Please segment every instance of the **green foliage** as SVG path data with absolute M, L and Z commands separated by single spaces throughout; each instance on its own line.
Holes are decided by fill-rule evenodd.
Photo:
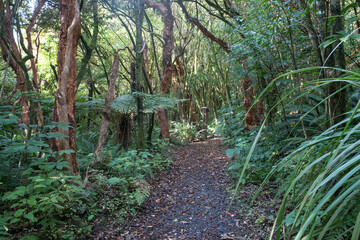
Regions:
M 78 97 L 76 105 L 81 111 L 83 109 L 87 111 L 92 110 L 92 111 L 96 110 L 100 110 L 104 108 L 105 104 L 105 100 L 103 99 L 97 99 L 95 98 L 88 101 L 87 101 L 82 97 Z
M 131 151 L 124 152 L 118 157 L 111 160 L 107 165 L 107 166 L 112 168 L 120 172 L 124 175 L 134 179 L 141 179 L 146 175 L 153 175 L 152 169 L 149 161 L 148 160 L 152 155 L 151 153 L 145 152 L 139 152 L 138 154 L 136 150 L 129 150 Z
M 298 67 L 306 67 L 312 59 L 309 59 L 310 51 L 306 36 L 300 33 L 300 29 L 296 27 L 301 21 L 302 16 L 304 12 L 293 5 L 291 1 L 264 1 L 250 0 L 244 2 L 244 17 L 238 17 L 239 24 L 234 30 L 242 37 L 235 40 L 232 46 L 233 54 L 231 61 L 240 61 L 245 62 L 246 68 L 234 64 L 239 77 L 249 74 L 254 78 L 257 88 L 261 89 L 265 87 L 265 83 L 261 83 L 261 78 L 267 79 L 277 75 L 279 71 L 284 72 L 295 68 L 294 61 Z M 293 46 L 295 48 L 293 53 L 290 53 Z
M 118 153 L 115 148 L 105 151 L 107 165 L 92 170 L 89 186 L 84 189 L 80 176 L 74 176 L 67 172 L 68 163 L 57 157 L 49 148 L 47 140 L 53 137 L 63 138 L 63 136 L 49 132 L 55 125 L 52 124 L 43 127 L 44 132 L 35 132 L 29 139 L 18 130 L 25 128 L 21 125 L 17 125 L 17 118 L 12 115 L 4 116 L 0 119 L 1 125 L 1 160 L 2 167 L 0 188 L 6 189 L 2 195 L 0 209 L 4 211 L 0 218 L 0 233 L 2 237 L 10 236 L 14 233 L 19 234 L 25 239 L 75 239 L 81 236 L 85 236 L 91 230 L 94 218 L 102 214 L 110 214 L 120 221 L 130 212 L 134 212 L 137 207 L 141 205 L 149 195 L 151 188 L 147 181 L 145 176 L 153 176 L 154 172 L 162 170 L 170 164 L 170 150 L 168 142 L 160 140 L 154 141 L 151 151 L 139 152 L 133 150 Z M 97 135 L 90 130 L 87 133 L 83 132 L 77 136 L 80 169 L 84 171 L 92 159 L 93 143 Z M 56 125 L 62 128 L 69 127 L 66 125 Z M 10 134 L 13 132 L 20 133 L 20 135 Z M 20 161 L 20 167 L 15 167 Z M 13 166 L 10 172 L 8 167 Z
M 226 154 L 234 160 L 233 164 L 228 169 L 231 175 L 235 179 L 239 179 L 241 172 L 245 165 L 245 160 L 257 135 L 259 128 L 255 126 L 250 130 L 246 130 L 243 124 L 243 120 L 245 113 L 242 107 L 234 108 L 228 107 L 224 107 L 218 111 L 221 115 L 219 128 L 216 130 L 225 138 L 225 142 L 228 146 Z M 280 158 L 293 150 L 297 146 L 295 141 L 284 140 L 288 135 L 288 131 L 279 131 L 280 126 L 267 126 L 262 132 L 252 156 L 252 161 L 247 164 L 245 175 L 240 182 L 243 184 L 247 181 L 259 183 L 264 179 L 278 162 Z M 283 176 L 279 175 L 277 178 L 273 178 L 274 181 L 281 180 Z
M 110 105 L 113 110 L 117 112 L 124 113 L 126 113 L 137 110 L 136 109 L 136 99 L 133 95 L 129 94 L 124 94 L 114 99 L 114 100 Z
M 149 94 L 138 92 L 134 92 L 131 94 L 124 94 L 119 97 L 115 98 L 113 102 L 110 105 L 114 111 L 122 113 L 126 113 L 137 110 L 136 97 L 140 97 L 143 98 L 143 112 L 148 113 L 156 112 L 157 109 L 162 108 L 167 109 L 172 108 L 179 102 L 185 101 L 187 100 L 171 98 L 164 94 Z
M 18 123 L 18 118 L 9 111 L 9 107 L 5 107 L 0 116 L 0 188 L 2 192 L 0 206 L 2 213 L 0 217 L 0 236 L 9 237 L 14 233 L 20 234 L 21 239 L 67 239 L 86 234 L 91 228 L 91 224 L 83 218 L 89 213 L 88 205 L 91 198 L 88 192 L 82 188 L 80 176 L 73 176 L 67 171 L 68 163 L 51 151 L 47 140 L 56 137 L 62 139 L 63 135 L 49 132 L 55 127 L 67 128 L 67 124 L 48 124 L 40 128 L 34 124 L 27 127 Z
M 137 152 L 137 150 L 133 150 L 125 151 L 121 152 L 119 156 L 114 156 L 109 162 L 106 166 L 115 170 L 120 173 L 120 175 L 128 177 L 130 180 L 137 179 L 142 179 L 148 175 L 153 176 L 155 170 L 161 170 L 165 167 L 170 163 L 169 152 L 165 152 L 168 145 L 167 141 L 162 141 L 158 140 L 153 144 L 151 152 L 147 151 L 143 152 Z
M 91 170 L 89 180 L 92 191 L 95 195 L 97 209 L 102 209 L 100 214 L 104 214 L 116 222 L 122 222 L 125 216 L 131 213 L 135 213 L 137 208 L 143 203 L 150 194 L 151 190 L 151 185 L 147 182 L 149 177 L 153 177 L 155 172 L 160 171 L 167 167 L 171 163 L 170 156 L 171 150 L 167 141 L 157 140 L 152 145 L 151 151 L 138 152 L 135 150 L 123 151 L 119 152 L 115 149 L 107 148 L 104 154 L 106 159 L 104 163 L 97 165 Z
M 251 181 L 259 183 L 265 178 L 272 169 L 275 164 L 279 161 L 279 159 L 284 153 L 286 143 L 281 142 L 282 136 L 277 135 L 274 131 L 266 131 L 261 137 L 255 151 L 254 151 L 252 160 L 246 169 L 246 173 L 241 183 L 245 183 L 247 181 Z M 242 136 L 237 138 L 237 141 L 234 147 L 227 150 L 226 152 L 228 156 L 235 160 L 235 163 L 228 168 L 236 180 L 240 177 L 241 170 L 244 166 L 244 160 L 248 152 L 250 151 L 251 145 L 255 138 L 258 128 L 253 128 L 251 131 L 242 133 Z M 277 180 L 282 179 L 279 176 Z
M 322 124 L 313 126 L 314 131 L 308 131 L 309 139 L 299 138 L 301 133 L 300 121 L 309 118 L 303 123 L 307 129 L 312 129 L 313 112 L 321 109 L 315 109 L 331 96 L 321 96 L 323 97 L 315 107 L 309 107 L 303 115 L 295 115 L 294 119 L 301 119 L 296 122 L 290 118 L 286 121 L 284 126 L 289 130 L 289 137 L 285 140 L 298 148 L 284 151 L 284 155 L 276 165 L 272 168 L 262 184 L 263 187 L 273 176 L 281 175 L 287 179 L 280 188 L 280 192 L 283 199 L 270 238 L 275 237 L 279 239 L 285 238 L 298 239 L 306 238 L 331 239 L 335 236 L 348 239 L 358 232 L 356 224 L 358 213 L 358 204 L 360 200 L 358 194 L 360 183 L 358 175 L 360 167 L 359 162 L 359 132 L 360 124 L 358 124 L 360 101 L 347 114 L 347 118 L 322 132 L 319 128 L 323 126 Z M 246 178 L 246 172 L 253 163 L 257 161 L 257 148 L 262 146 L 262 137 L 268 133 L 265 121 L 257 132 L 246 154 L 246 158 L 240 173 L 239 184 Z M 322 80 L 306 83 L 302 96 L 309 97 L 313 94 L 321 93 L 320 89 L 335 81 L 331 79 L 322 79 Z M 358 88 L 358 73 L 348 71 L 339 81 L 346 80 L 345 88 Z M 290 99 L 284 97 L 277 105 L 281 104 L 285 109 L 292 105 L 296 105 L 297 97 Z M 285 216 L 289 208 L 294 210 Z M 348 215 L 352 210 L 356 210 L 354 214 Z M 311 68 L 297 71 L 298 72 L 309 70 Z M 269 113 L 264 120 L 269 120 Z M 270 84 L 265 91 L 271 88 Z
M 222 108 L 218 110 L 218 114 L 222 117 L 219 118 L 219 127 L 217 130 L 218 133 L 224 137 L 226 137 L 225 143 L 230 144 L 228 145 L 233 146 L 237 143 L 237 138 L 241 136 L 245 126 L 244 125 L 243 120 L 245 115 L 245 111 L 243 106 L 238 106 L 234 107 L 230 106 L 223 106 Z
M 87 196 L 85 191 L 81 187 L 81 182 L 79 177 L 68 175 L 64 172 L 57 171 L 62 170 L 67 164 L 60 160 L 56 162 L 48 162 L 47 159 L 40 159 L 31 164 L 31 168 L 24 172 L 22 176 L 27 177 L 27 184 L 19 187 L 10 192 L 6 192 L 2 198 L 3 204 L 11 205 L 10 209 L 5 212 L 5 219 L 8 219 L 9 228 L 13 231 L 17 231 L 23 229 L 27 229 L 31 232 L 34 228 L 38 231 L 37 235 L 42 238 L 60 238 L 63 234 L 67 234 L 71 231 L 76 231 L 75 235 L 83 234 L 90 230 L 92 226 L 87 226 L 86 221 L 79 226 L 74 226 L 75 221 L 81 221 L 80 216 L 86 212 L 86 208 L 85 200 Z
M 83 222 L 81 217 L 87 214 L 87 204 L 89 199 L 89 195 L 81 186 L 81 179 L 77 176 L 68 175 L 67 171 L 63 170 L 67 167 L 67 163 L 60 159 L 56 161 L 50 161 L 45 157 L 33 160 L 28 169 L 22 172 L 23 184 L 10 191 L 5 192 L 1 200 L 3 206 L 10 206 L 4 213 L 2 219 L 10 232 L 17 232 L 26 229 L 28 233 L 23 232 L 26 236 L 33 231 L 37 232 L 37 236 L 41 238 L 59 238 L 70 233 L 71 236 L 82 235 L 92 228 L 87 222 Z
M 192 141 L 195 137 L 197 133 L 196 126 L 190 123 L 184 122 L 171 122 L 171 125 L 172 127 L 170 131 L 170 135 L 173 142 L 177 144 L 186 144 Z

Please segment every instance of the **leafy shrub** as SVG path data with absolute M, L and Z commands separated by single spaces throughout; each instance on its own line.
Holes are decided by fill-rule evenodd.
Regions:
M 82 235 L 90 230 L 87 217 L 91 214 L 91 198 L 90 193 L 82 188 L 80 176 L 73 176 L 66 170 L 68 163 L 61 158 L 57 158 L 55 154 L 49 148 L 48 139 L 54 137 L 63 138 L 60 134 L 52 133 L 48 131 L 56 125 L 48 124 L 40 128 L 34 124 L 28 127 L 18 123 L 18 118 L 5 108 L 0 117 L 0 187 L 2 191 L 0 206 L 2 213 L 0 217 L 0 236 L 10 238 L 12 233 L 30 239 L 65 239 Z
M 196 126 L 190 123 L 184 122 L 171 122 L 172 128 L 170 131 L 170 134 L 172 141 L 178 144 L 186 144 L 192 141 L 195 137 L 197 132 L 196 127 Z
M 245 175 L 243 178 L 242 183 L 245 183 L 247 181 L 257 182 L 258 183 L 263 181 L 272 169 L 275 164 L 279 162 L 279 158 L 285 154 L 285 150 L 284 146 L 285 144 L 280 141 L 280 137 L 271 131 L 263 134 L 256 149 L 253 154 L 253 160 L 251 161 L 246 169 Z M 234 160 L 234 163 L 228 169 L 230 173 L 234 179 L 238 179 L 240 177 L 241 171 L 244 166 L 244 160 L 247 154 L 250 150 L 253 139 L 254 140 L 256 132 L 259 130 L 255 126 L 252 130 L 244 132 L 242 136 L 237 138 L 235 146 L 234 146 L 226 151 L 226 154 Z
M 223 136 L 225 139 L 226 137 L 225 143 L 230 144 L 228 145 L 233 146 L 237 143 L 237 138 L 241 136 L 244 129 L 245 128 L 243 120 L 245 116 L 245 111 L 243 106 L 223 106 L 219 111 L 218 109 L 219 119 L 219 126 L 220 126 L 217 130 L 217 132 Z
M 126 192 L 132 193 L 129 195 L 130 201 L 129 200 L 130 205 L 135 202 L 130 200 L 132 199 L 135 200 L 137 205 L 141 205 L 145 199 L 149 196 L 150 192 L 150 186 L 145 179 L 146 176 L 154 177 L 154 171 L 161 170 L 165 167 L 169 165 L 170 160 L 166 155 L 162 155 L 161 152 L 164 152 L 166 146 L 168 146 L 168 142 L 167 144 L 162 141 L 157 141 L 153 146 L 153 151 L 151 152 L 146 151 L 142 152 L 138 152 L 135 150 L 130 150 L 126 152 L 122 152 L 119 156 L 111 159 L 107 166 L 117 172 L 117 176 L 121 178 L 115 177 L 108 179 L 108 182 L 115 184 L 121 183 L 127 185 Z
M 153 176 L 156 171 L 162 170 L 171 163 L 170 156 L 171 150 L 169 142 L 162 139 L 153 142 L 151 151 L 138 152 L 135 150 L 117 152 L 117 147 L 113 148 L 107 148 L 104 155 L 106 160 L 91 170 L 91 174 L 89 179 L 91 188 L 94 193 L 97 204 L 96 208 L 101 209 L 101 214 L 107 217 L 111 217 L 111 220 L 119 223 L 123 221 L 124 217 L 130 213 L 135 213 L 137 208 L 143 203 L 150 194 L 151 187 L 147 179 Z
M 221 115 L 219 128 L 216 130 L 225 138 L 225 142 L 228 146 L 226 154 L 234 160 L 233 164 L 228 169 L 231 175 L 234 179 L 238 179 L 241 175 L 241 171 L 245 165 L 245 159 L 260 128 L 255 126 L 250 130 L 245 130 L 243 121 L 245 114 L 243 108 L 239 107 L 238 108 L 224 107 L 219 112 Z M 269 126 L 263 130 L 252 156 L 252 161 L 247 166 L 245 175 L 242 179 L 243 185 L 246 181 L 250 181 L 260 183 L 269 173 L 275 164 L 279 162 L 279 159 L 296 146 L 290 146 L 288 141 L 281 141 L 286 138 L 288 133 L 287 131 L 278 131 L 279 127 Z
M 1 200 L 7 205 L 10 205 L 10 209 L 5 212 L 5 219 L 7 219 L 11 230 L 16 232 L 26 228 L 30 232 L 35 231 L 40 238 L 59 238 L 67 234 L 76 235 L 82 234 L 92 229 L 79 217 L 86 214 L 86 191 L 81 188 L 81 181 L 78 177 L 67 175 L 66 171 L 62 172 L 63 168 L 67 163 L 60 160 L 56 162 L 50 162 L 45 159 L 40 159 L 30 165 L 32 166 L 22 173 L 27 179 L 26 185 L 17 187 L 15 190 L 5 193 Z

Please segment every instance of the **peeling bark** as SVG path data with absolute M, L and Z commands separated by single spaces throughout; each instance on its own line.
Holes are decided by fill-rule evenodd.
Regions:
M 163 75 L 161 83 L 161 92 L 166 94 L 170 94 L 170 90 L 172 74 L 174 71 L 174 67 L 172 61 L 172 52 L 174 48 L 173 30 L 174 22 L 174 18 L 171 7 L 171 2 L 168 0 L 163 1 L 163 4 L 155 3 L 146 0 L 146 5 L 159 11 L 162 15 L 162 20 L 164 24 L 163 35 L 164 44 L 163 53 Z M 158 119 L 160 120 L 161 137 L 170 139 L 169 128 L 166 117 L 166 113 L 164 109 L 158 109 L 157 112 Z
M 76 53 L 77 47 L 81 32 L 79 5 L 77 0 L 60 0 L 61 20 L 61 28 L 59 37 L 57 63 L 58 63 L 58 72 L 59 72 L 57 88 L 55 99 L 55 104 L 53 112 L 52 121 L 62 124 L 69 124 L 69 127 L 65 129 L 60 128 L 56 128 L 54 132 L 61 133 L 66 137 L 63 139 L 56 138 L 49 141 L 49 145 L 53 151 L 57 152 L 58 156 L 60 155 L 60 151 L 67 150 L 72 150 L 72 153 L 63 153 L 61 156 L 69 163 L 69 168 L 74 174 L 78 174 L 76 158 L 75 135 L 76 124 L 75 120 L 76 82 L 77 74 Z
M 94 155 L 94 160 L 96 161 L 100 161 L 102 157 L 102 151 L 105 145 L 110 123 L 111 111 L 110 104 L 114 99 L 116 81 L 118 77 L 119 67 L 119 56 L 117 51 L 115 51 L 114 56 L 110 77 L 110 82 L 107 95 L 106 94 L 105 102 L 105 106 L 102 113 L 102 117 L 100 133 L 97 148 Z

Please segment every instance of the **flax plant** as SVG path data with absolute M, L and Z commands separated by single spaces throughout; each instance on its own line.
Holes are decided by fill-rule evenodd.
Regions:
M 357 103 L 346 115 L 345 119 L 325 130 L 320 130 L 308 139 L 304 139 L 297 149 L 281 160 L 272 170 L 263 182 L 254 198 L 255 199 L 257 195 L 272 176 L 280 171 L 288 173 L 281 192 L 282 202 L 277 214 L 269 239 L 348 239 L 355 240 L 360 238 L 360 198 L 359 194 L 360 188 L 360 109 L 360 99 L 357 99 Z M 237 191 L 251 160 L 271 111 L 279 106 L 284 107 L 297 103 L 299 99 L 307 96 L 315 92 L 321 92 L 327 86 L 335 82 L 341 82 L 345 83 L 342 88 L 330 95 L 322 97 L 321 101 L 300 116 L 293 129 L 305 118 L 311 121 L 313 111 L 337 93 L 343 90 L 353 92 L 360 90 L 360 74 L 354 71 L 324 67 L 311 67 L 284 74 L 273 80 L 260 95 L 253 105 L 253 107 L 270 88 L 280 79 L 295 74 L 318 70 L 331 70 L 342 71 L 343 75 L 338 78 L 320 79 L 304 82 L 300 92 L 299 89 L 292 89 L 286 93 L 282 97 L 269 112 L 261 126 L 246 158 L 235 192 Z M 297 91 L 301 93 L 296 95 Z

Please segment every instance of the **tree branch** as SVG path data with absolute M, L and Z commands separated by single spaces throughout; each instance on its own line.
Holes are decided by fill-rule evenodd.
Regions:
M 187 11 L 182 1 L 182 0 L 177 1 L 177 2 L 180 7 L 186 18 L 190 23 L 194 25 L 208 38 L 212 41 L 217 43 L 220 47 L 228 53 L 232 52 L 231 51 L 230 47 L 228 46 L 226 42 L 216 37 L 202 25 L 198 19 L 194 18 L 191 17 Z

